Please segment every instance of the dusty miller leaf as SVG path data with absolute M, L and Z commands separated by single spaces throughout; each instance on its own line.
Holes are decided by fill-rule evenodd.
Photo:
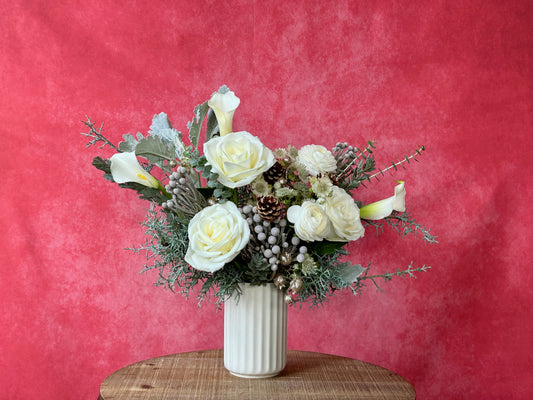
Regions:
M 154 136 L 160 137 L 163 142 L 168 143 L 174 143 L 177 137 L 181 141 L 182 137 L 181 132 L 173 128 L 170 122 L 166 113 L 162 112 L 159 114 L 154 115 L 150 129 L 149 133 Z
M 217 119 L 216 118 L 215 114 L 211 108 L 209 108 L 207 115 L 207 123 L 206 138 L 206 142 L 208 141 L 215 135 L 219 132 L 219 128 Z
M 159 137 L 155 136 L 149 136 L 138 143 L 135 149 L 136 155 L 144 157 L 150 162 L 163 168 L 165 167 L 165 160 L 172 160 L 174 155 L 174 144 L 165 145 Z
M 141 133 L 137 133 L 137 137 L 136 138 L 132 135 L 131 134 L 127 134 L 123 135 L 123 137 L 124 141 L 120 142 L 118 147 L 120 151 L 125 152 L 134 152 L 139 141 L 143 140 L 143 136 Z
M 199 139 L 201 128 L 202 123 L 209 109 L 209 107 L 206 100 L 206 102 L 196 106 L 194 110 L 194 116 L 193 120 L 188 123 L 187 125 L 189 129 L 189 138 L 194 147 L 197 148 L 198 146 Z

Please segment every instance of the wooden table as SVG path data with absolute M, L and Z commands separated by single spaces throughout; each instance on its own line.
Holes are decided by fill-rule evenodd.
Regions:
M 375 365 L 353 359 L 317 353 L 289 350 L 287 356 L 287 365 L 283 372 L 276 377 L 265 379 L 244 379 L 233 376 L 223 367 L 223 350 L 207 350 L 202 351 L 170 355 L 139 362 L 123 368 L 108 376 L 101 385 L 99 400 L 115 400 L 126 399 L 130 400 L 219 399 L 253 400 L 274 399 L 294 400 L 303 399 L 309 400 L 342 399 L 369 399 L 393 400 L 415 399 L 415 391 L 409 382 L 393 372 Z

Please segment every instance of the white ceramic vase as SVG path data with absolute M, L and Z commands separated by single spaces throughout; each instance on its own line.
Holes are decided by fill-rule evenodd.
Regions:
M 261 286 L 253 286 L 249 284 L 241 284 L 242 293 L 239 298 L 232 297 L 224 302 L 224 365 L 233 375 L 245 378 L 266 378 L 278 375 L 284 368 L 286 363 L 287 335 L 287 306 L 284 300 L 283 292 L 276 288 L 272 283 Z

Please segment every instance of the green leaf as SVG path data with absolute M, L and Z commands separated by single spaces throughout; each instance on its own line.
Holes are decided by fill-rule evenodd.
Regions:
M 120 142 L 118 146 L 119 150 L 123 152 L 131 152 L 135 151 L 136 147 L 139 142 L 139 141 L 143 139 L 143 135 L 139 132 L 136 139 L 132 134 L 127 134 L 123 135 L 123 137 L 124 141 Z
M 134 190 L 138 193 L 140 199 L 151 201 L 161 204 L 169 199 L 163 195 L 159 190 L 154 188 L 145 186 L 135 182 L 127 182 L 119 184 L 120 187 L 123 188 Z
M 104 178 L 107 180 L 114 182 L 110 169 L 110 161 L 109 161 L 98 156 L 93 159 L 92 164 L 94 167 L 104 172 Z
M 155 164 L 163 168 L 165 160 L 172 160 L 174 153 L 173 144 L 167 145 L 158 137 L 150 136 L 145 139 L 142 139 L 137 145 L 135 149 L 136 155 L 144 157 L 153 164 Z
M 198 146 L 199 139 L 201 128 L 202 123 L 209 109 L 207 101 L 197 106 L 194 109 L 194 117 L 192 121 L 190 121 L 187 125 L 189 129 L 189 138 L 194 147 L 197 148 Z
M 356 279 L 366 270 L 362 266 L 357 264 L 353 265 L 346 263 L 346 264 L 341 266 L 339 269 L 339 273 L 341 277 L 346 283 L 352 283 L 356 281 Z
M 324 241 L 320 242 L 318 242 L 314 245 L 314 249 L 318 255 L 325 255 L 332 254 L 334 253 L 348 243 L 346 242 L 337 242 Z
M 202 195 L 205 199 L 207 199 L 213 196 L 213 192 L 214 190 L 213 188 L 201 187 L 197 188 L 197 189 Z
M 208 141 L 215 135 L 219 132 L 218 122 L 216 118 L 215 114 L 211 108 L 209 108 L 207 115 L 207 123 L 206 138 L 206 142 Z

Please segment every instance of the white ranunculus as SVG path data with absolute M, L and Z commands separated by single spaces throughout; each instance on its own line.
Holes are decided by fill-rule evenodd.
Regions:
M 382 219 L 390 215 L 394 211 L 404 212 L 406 210 L 405 205 L 405 197 L 406 193 L 403 181 L 398 181 L 399 184 L 395 186 L 395 191 L 394 196 L 385 199 L 363 206 L 360 210 L 360 218 L 370 220 L 377 220 Z
M 222 204 L 215 204 L 205 208 L 194 216 L 189 223 L 188 230 L 189 246 L 184 259 L 189 264 L 196 269 L 209 272 L 214 272 L 220 269 L 227 263 L 233 260 L 247 244 L 250 236 L 250 232 L 248 224 L 234 203 L 229 201 Z
M 134 152 L 115 153 L 110 159 L 110 169 L 113 179 L 117 183 L 133 182 L 141 184 L 145 186 L 156 188 L 160 188 L 160 182 L 141 167 Z
M 231 132 L 232 132 L 232 123 L 234 112 L 240 103 L 240 99 L 231 91 L 225 86 L 222 86 L 219 90 L 213 94 L 210 100 L 208 100 L 208 106 L 214 111 L 219 127 L 221 137 Z
M 272 151 L 262 144 L 258 138 L 245 131 L 241 131 L 213 138 L 204 144 L 204 153 L 207 159 L 208 164 L 212 166 L 212 170 L 219 175 L 218 181 L 227 187 L 232 188 L 240 187 L 249 184 L 259 175 L 266 171 L 276 162 Z
M 331 196 L 325 198 L 325 207 L 326 213 L 334 228 L 334 234 L 328 237 L 327 240 L 338 241 L 354 241 L 364 236 L 364 228 L 361 223 L 358 208 L 351 196 L 342 189 L 333 185 Z
M 304 201 L 301 206 L 297 205 L 290 206 L 287 212 L 287 219 L 294 224 L 294 228 L 297 236 L 301 239 L 309 242 L 316 241 L 320 241 L 331 235 L 332 227 L 323 207 L 314 201 Z
M 332 172 L 336 170 L 337 166 L 336 160 L 332 153 L 323 146 L 319 145 L 305 145 L 298 151 L 297 162 L 305 168 L 310 175 L 316 176 L 319 174 L 324 174 L 328 172 Z

